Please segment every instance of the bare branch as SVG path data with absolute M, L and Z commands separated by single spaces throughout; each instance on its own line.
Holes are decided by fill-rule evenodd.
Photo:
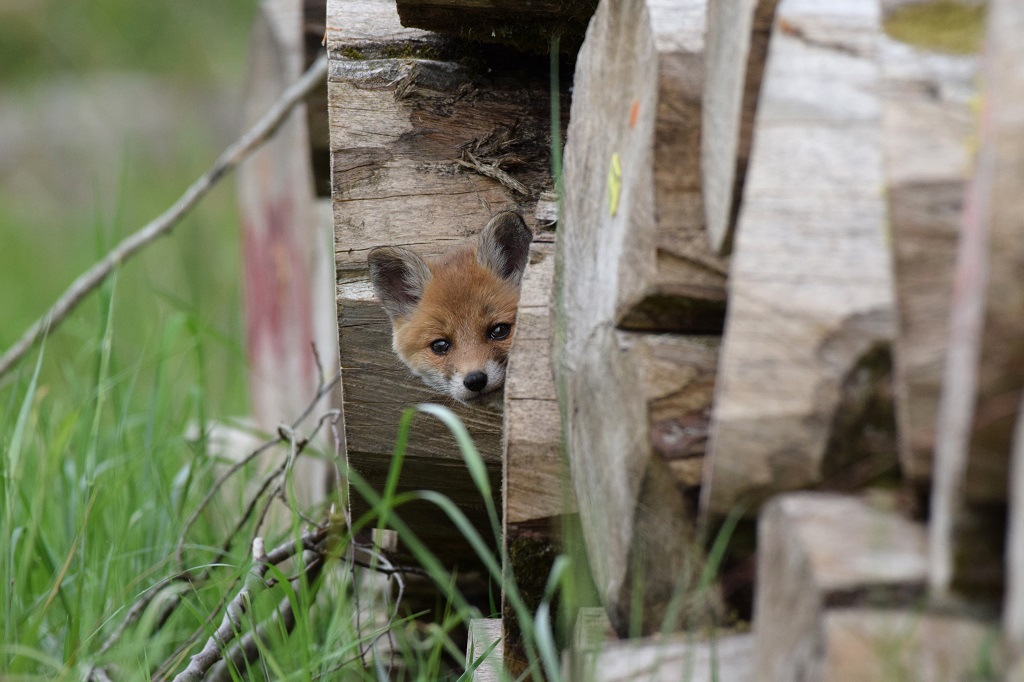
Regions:
M 275 133 L 296 105 L 325 80 L 327 69 L 327 57 L 323 54 L 280 98 L 260 120 L 222 153 L 209 170 L 194 182 L 170 208 L 146 225 L 120 242 L 101 260 L 76 279 L 41 318 L 29 327 L 19 340 L 0 357 L 0 377 L 4 376 L 31 348 L 42 337 L 57 327 L 78 304 L 104 281 L 115 269 L 145 246 L 171 231 L 176 225 L 209 191 L 223 177 Z
M 180 572 L 185 573 L 183 556 L 185 537 L 203 510 L 212 500 L 227 480 L 268 449 L 282 442 L 291 442 L 289 432 L 283 433 L 279 428 L 278 438 L 266 441 L 232 466 L 220 476 L 190 515 L 184 524 L 174 551 L 176 566 Z M 248 522 L 260 498 L 264 495 L 276 478 L 284 472 L 287 462 L 277 467 L 267 475 L 257 493 L 253 498 L 229 535 L 213 563 L 218 563 L 229 550 L 237 533 Z M 329 393 L 340 380 L 340 373 L 329 382 L 321 385 L 315 396 L 308 405 L 289 427 L 290 432 L 294 432 L 309 415 L 322 398 Z M 321 416 L 309 436 L 301 441 L 296 456 L 302 452 L 323 426 L 328 419 L 337 419 L 337 410 L 330 410 Z
M 268 633 L 283 628 L 286 633 L 291 633 L 296 623 L 296 617 L 291 600 L 285 596 L 268 620 L 258 625 L 255 630 L 245 634 L 210 671 L 207 678 L 213 682 L 232 679 L 231 670 L 241 670 L 243 664 L 251 663 L 258 658 L 261 646 L 266 646 Z M 315 585 L 326 563 L 325 557 L 310 552 L 311 557 L 307 560 L 305 572 L 290 581 L 293 589 L 297 594 L 304 580 L 309 585 Z M 317 592 L 313 591 L 310 596 L 310 601 L 314 600 Z
M 253 565 L 242 588 L 227 605 L 220 625 L 208 639 L 202 650 L 192 657 L 187 668 L 174 678 L 174 682 L 200 682 L 210 668 L 221 658 L 221 650 L 231 642 L 241 627 L 243 617 L 252 602 L 252 595 L 264 586 L 264 578 L 270 566 L 266 561 L 266 555 L 261 552 L 258 557 L 254 550 Z

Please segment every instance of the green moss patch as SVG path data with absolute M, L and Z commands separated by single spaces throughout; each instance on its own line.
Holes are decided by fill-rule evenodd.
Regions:
M 932 2 L 916 3 L 903 6 L 892 12 L 883 23 L 887 34 L 897 40 L 922 48 L 955 54 L 973 54 L 979 52 L 984 30 L 985 9 L 983 5 L 975 5 L 945 0 L 939 0 Z

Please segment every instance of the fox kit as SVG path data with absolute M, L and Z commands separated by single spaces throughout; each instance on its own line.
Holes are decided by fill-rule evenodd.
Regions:
M 515 326 L 520 283 L 533 235 L 520 216 L 512 212 L 502 212 L 493 217 L 482 231 L 475 248 L 471 245 L 462 246 L 436 259 L 425 261 L 412 251 L 401 247 L 377 247 L 368 256 L 370 278 L 377 296 L 392 322 L 394 350 L 403 363 L 428 386 L 468 405 L 500 407 L 507 358 Z

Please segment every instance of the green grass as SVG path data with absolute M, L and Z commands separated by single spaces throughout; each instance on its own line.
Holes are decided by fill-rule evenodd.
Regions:
M 235 0 L 140 3 L 129 0 L 94 0 L 68 3 L 57 0 L 13 0 L 0 5 L 0 85 L 25 85 L 57 73 L 81 74 L 104 69 L 133 69 L 189 81 L 210 81 L 239 74 L 245 57 L 244 46 L 256 5 L 255 0 Z

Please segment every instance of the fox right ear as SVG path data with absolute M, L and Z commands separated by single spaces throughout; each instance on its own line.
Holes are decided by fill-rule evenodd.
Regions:
M 477 251 L 477 258 L 480 263 L 500 276 L 518 286 L 527 262 L 533 234 L 525 223 L 520 215 L 511 211 L 504 211 L 494 216 L 488 223 L 480 234 Z
M 374 291 L 391 320 L 409 316 L 419 302 L 431 277 L 431 273 L 425 262 L 416 253 L 401 247 L 378 247 L 371 250 L 368 256 L 369 275 Z

